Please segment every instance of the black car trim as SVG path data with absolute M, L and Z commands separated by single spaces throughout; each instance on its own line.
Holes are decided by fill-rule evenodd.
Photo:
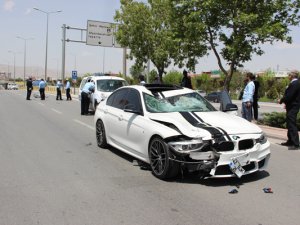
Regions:
M 195 117 L 199 120 L 204 123 L 208 126 L 212 126 L 211 124 L 207 123 L 198 115 L 194 112 L 191 112 L 193 115 Z M 223 135 L 225 135 L 228 140 L 232 140 L 231 139 L 227 132 L 223 129 L 219 127 L 214 127 L 223 133 Z
M 198 127 L 202 129 L 206 130 L 211 134 L 213 138 L 218 138 L 224 135 L 216 128 L 211 126 L 209 126 L 203 123 L 199 123 L 202 121 L 199 119 L 198 120 L 191 114 L 193 113 L 187 112 L 179 112 L 190 124 L 196 127 Z

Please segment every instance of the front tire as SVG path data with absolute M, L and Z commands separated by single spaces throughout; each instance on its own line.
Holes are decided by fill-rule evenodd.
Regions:
M 100 120 L 98 120 L 96 124 L 96 135 L 97 145 L 101 148 L 106 148 L 108 146 L 106 138 L 106 134 L 104 125 L 102 121 Z
M 168 179 L 177 176 L 179 171 L 179 164 L 169 159 L 170 155 L 170 153 L 167 144 L 159 137 L 154 137 L 150 142 L 148 151 L 149 155 L 150 165 L 152 172 L 157 178 L 162 179 Z

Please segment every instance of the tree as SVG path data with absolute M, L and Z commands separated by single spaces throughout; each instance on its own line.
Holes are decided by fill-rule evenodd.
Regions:
M 194 43 L 196 39 L 202 47 L 206 46 L 207 52 L 212 51 L 216 57 L 219 67 L 225 76 L 224 89 L 229 90 L 231 80 L 234 72 L 246 62 L 250 60 L 254 54 L 261 55 L 264 53 L 260 46 L 265 43 L 272 43 L 275 41 L 284 41 L 288 43 L 292 42 L 289 32 L 289 27 L 299 24 L 299 5 L 300 0 L 249 0 L 245 1 L 237 0 L 170 0 L 172 8 L 173 22 L 172 27 L 177 33 L 184 32 L 184 37 L 182 40 L 189 43 Z M 225 70 L 225 63 L 230 67 Z M 191 57 L 187 54 L 184 54 L 186 58 Z
M 173 70 L 174 71 L 171 71 L 166 74 L 163 79 L 163 83 L 167 84 L 180 85 L 182 78 L 183 77 L 181 73 L 177 71 Z
M 137 64 L 134 64 L 130 69 L 130 73 L 133 78 L 134 79 L 138 80 L 139 74 L 140 76 L 143 72 L 144 74 L 144 67 Z
M 116 11 L 115 20 L 120 23 L 116 35 L 117 40 L 121 45 L 121 46 L 130 48 L 129 58 L 133 59 L 135 57 L 137 66 L 142 67 L 149 59 L 156 67 L 161 80 L 166 68 L 170 65 L 171 61 L 170 56 L 170 52 L 174 52 L 176 47 L 175 42 L 176 42 L 170 29 L 169 16 L 169 0 L 148 0 L 148 4 L 131 0 L 121 0 L 121 5 L 120 9 Z

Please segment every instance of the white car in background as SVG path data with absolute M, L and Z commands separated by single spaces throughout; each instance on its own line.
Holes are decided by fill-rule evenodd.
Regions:
M 7 89 L 10 90 L 18 90 L 18 85 L 15 83 L 8 83 L 7 85 Z
M 122 78 L 114 76 L 110 76 L 104 75 L 102 76 L 91 76 L 83 78 L 80 85 L 79 90 L 79 100 L 81 100 L 81 93 L 84 86 L 87 82 L 93 81 L 95 85 L 95 92 L 91 94 L 90 99 L 90 105 L 89 109 L 94 112 L 95 111 L 97 106 L 100 102 L 108 97 L 112 92 L 121 87 L 128 85 L 127 81 Z
M 190 172 L 198 172 L 203 177 L 239 177 L 266 169 L 270 156 L 270 144 L 260 128 L 256 125 L 240 117 L 233 115 L 232 111 L 237 109 L 236 105 L 229 103 L 220 111 L 216 110 L 213 106 L 196 91 L 176 86 L 166 85 L 153 85 L 147 84 L 143 86 L 134 85 L 120 88 L 111 94 L 106 100 L 102 101 L 96 111 L 94 118 L 97 143 L 99 147 L 104 148 L 110 145 L 150 165 L 153 174 L 160 179 L 166 179 L 176 176 L 180 170 L 186 170 Z

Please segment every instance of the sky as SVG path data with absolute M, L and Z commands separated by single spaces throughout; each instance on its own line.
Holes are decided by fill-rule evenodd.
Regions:
M 11 69 L 14 62 L 13 54 L 8 51 L 16 52 L 16 58 L 15 63 L 17 67 L 23 68 L 24 62 L 24 40 L 16 38 L 18 36 L 25 38 L 34 38 L 27 41 L 26 56 L 26 65 L 29 69 L 26 75 L 32 75 L 43 78 L 44 74 L 46 47 L 46 14 L 32 9 L 35 7 L 47 12 L 61 10 L 62 12 L 49 14 L 48 45 L 48 75 L 55 76 L 55 74 L 60 74 L 61 69 L 62 47 L 62 24 L 72 27 L 86 29 L 87 24 L 87 20 L 114 22 L 113 18 L 116 10 L 120 8 L 120 0 L 25 0 L 0 0 L 0 26 L 1 30 L 0 41 L 0 65 L 9 65 Z M 66 45 L 66 76 L 72 76 L 68 74 L 73 70 L 77 70 L 79 75 L 86 73 L 103 72 L 109 72 L 118 73 L 123 71 L 123 50 L 119 48 L 113 48 L 94 46 L 90 46 L 83 43 L 76 43 L 68 42 Z M 300 70 L 299 56 L 300 50 L 300 27 L 293 27 L 291 33 L 294 42 L 290 45 L 283 43 L 277 43 L 273 45 L 264 45 L 263 48 L 266 53 L 262 56 L 254 56 L 251 61 L 244 64 L 244 69 L 255 72 L 267 69 L 277 70 L 296 69 Z M 211 55 L 200 59 L 196 67 L 196 73 L 218 69 L 217 62 L 215 56 Z M 67 38 L 74 40 L 81 40 L 81 31 L 67 30 Z M 127 74 L 133 62 L 127 60 Z M 178 69 L 176 66 L 171 65 L 167 70 Z M 16 76 L 22 77 L 22 74 L 17 74 Z M 152 64 L 151 69 L 154 68 Z

